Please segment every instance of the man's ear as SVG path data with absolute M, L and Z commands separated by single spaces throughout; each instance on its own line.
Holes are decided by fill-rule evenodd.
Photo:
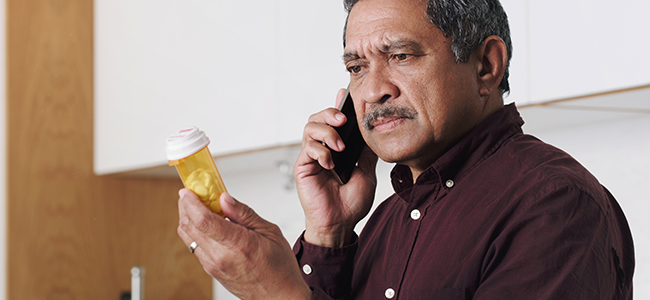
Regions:
M 481 96 L 488 96 L 496 89 L 498 89 L 504 75 L 508 59 L 507 49 L 504 41 L 500 38 L 496 36 L 489 36 L 474 52 L 477 58 L 478 65 L 477 72 L 478 78 L 480 82 L 480 88 L 479 92 Z

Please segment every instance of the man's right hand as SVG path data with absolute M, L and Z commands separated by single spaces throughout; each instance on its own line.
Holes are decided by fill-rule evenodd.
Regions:
M 304 130 L 302 142 L 302 148 L 293 170 L 299 196 L 305 215 L 306 224 L 305 241 L 311 244 L 327 247 L 341 247 L 350 243 L 355 225 L 370 212 L 374 198 L 376 186 L 376 170 L 377 157 L 371 149 L 366 146 L 362 153 L 357 166 L 353 172 L 349 182 L 342 186 L 331 172 L 334 166 L 329 148 L 335 151 L 342 151 L 345 146 L 334 128 L 343 125 L 346 121 L 344 114 L 334 108 L 329 108 L 311 116 Z M 337 104 L 341 101 L 346 90 L 342 89 L 337 95 Z

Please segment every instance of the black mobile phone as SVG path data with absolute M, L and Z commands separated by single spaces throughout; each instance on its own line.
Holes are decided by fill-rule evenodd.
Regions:
M 366 143 L 362 136 L 358 125 L 357 118 L 350 92 L 349 85 L 346 92 L 346 93 L 338 108 L 346 116 L 347 120 L 346 123 L 339 127 L 334 127 L 345 144 L 345 149 L 341 152 L 331 151 L 332 158 L 335 165 L 334 169 L 332 170 L 338 180 L 342 184 L 346 184 L 349 180 L 356 165 L 362 151 Z

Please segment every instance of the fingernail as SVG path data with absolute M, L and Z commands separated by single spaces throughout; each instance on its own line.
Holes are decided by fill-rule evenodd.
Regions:
M 189 223 L 189 218 L 185 217 L 181 219 L 181 224 L 184 225 L 188 225 Z
M 342 151 L 343 150 L 345 149 L 345 145 L 343 141 L 339 140 L 337 143 L 337 145 L 338 149 Z
M 228 203 L 232 205 L 236 205 L 236 200 L 226 192 L 224 192 L 225 196 L 225 199 Z
M 333 161 L 331 161 L 327 164 L 329 165 L 325 168 L 329 170 L 330 170 L 334 169 L 335 165 Z
M 341 113 L 337 113 L 335 116 L 335 118 L 339 121 L 343 121 L 345 119 L 345 115 Z

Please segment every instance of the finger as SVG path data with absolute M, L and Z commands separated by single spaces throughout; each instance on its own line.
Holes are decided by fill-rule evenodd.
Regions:
M 185 215 L 181 216 L 180 227 L 189 235 L 195 239 L 201 239 L 203 235 L 204 235 L 219 242 L 227 238 L 229 228 L 234 225 L 232 224 L 206 207 L 194 193 L 188 190 L 180 192 L 181 196 L 179 200 L 179 211 L 183 210 Z
M 311 115 L 308 120 L 308 123 L 316 123 L 325 124 L 337 127 L 342 125 L 345 123 L 346 119 L 345 115 L 336 108 L 328 108 L 317 113 Z
M 200 233 L 196 233 L 197 238 L 192 237 L 179 226 L 178 231 L 179 236 L 183 241 L 188 250 L 191 254 L 195 255 L 207 273 L 214 277 L 218 275 L 218 273 L 214 271 L 218 269 L 214 267 L 215 261 L 221 252 L 220 246 L 209 239 L 205 238 L 205 236 Z M 194 241 L 197 245 L 192 252 L 189 247 Z
M 249 229 L 254 230 L 268 225 L 268 222 L 262 218 L 252 209 L 248 206 L 238 201 L 229 194 L 227 193 L 222 193 L 220 197 L 220 203 L 223 211 L 230 221 L 234 223 L 242 226 Z
M 179 217 L 179 225 L 177 229 L 178 234 L 187 247 L 193 240 L 182 227 L 188 227 L 190 221 L 185 210 L 183 203 L 181 200 L 187 192 L 191 193 L 192 192 L 186 189 L 182 189 L 178 191 L 179 197 L 178 205 Z
M 198 256 L 199 246 L 206 247 L 215 247 L 213 241 L 209 240 L 205 235 L 201 233 L 192 226 L 190 224 L 189 218 L 184 218 L 179 222 L 179 226 L 177 228 L 177 233 L 185 245 L 189 252 L 190 252 Z M 190 245 L 194 242 L 198 245 L 194 247 L 194 251 L 190 250 Z
M 177 228 L 177 233 L 187 248 L 190 244 L 195 241 L 183 228 L 183 227 L 179 222 L 179 226 Z
M 326 124 L 313 122 L 310 122 L 305 126 L 303 134 L 303 145 L 308 142 L 312 141 L 316 141 L 336 151 L 342 151 L 345 149 L 345 145 L 342 140 L 337 131 L 332 127 Z
M 187 214 L 184 207 L 181 202 L 180 199 L 182 199 L 186 193 L 190 192 L 192 192 L 187 189 L 183 188 L 184 189 L 180 189 L 178 193 L 179 197 L 178 205 L 179 217 L 179 223 L 183 218 L 187 218 Z
M 319 172 L 322 169 L 330 170 L 334 168 L 334 163 L 332 159 L 332 155 L 330 149 L 325 146 L 319 142 L 314 141 L 310 141 L 303 144 L 300 155 L 299 155 L 294 168 L 304 168 L 304 166 L 309 166 L 308 170 L 310 174 L 314 174 Z
M 179 216 L 183 217 L 190 217 L 190 214 L 206 214 L 210 211 L 195 193 L 188 189 L 184 188 L 184 189 L 179 190 Z
M 194 193 L 187 189 L 181 189 L 179 192 L 179 225 L 177 229 L 177 233 L 186 246 L 188 248 L 193 241 L 206 246 L 208 242 L 204 234 L 197 230 L 195 226 L 192 224 L 191 217 L 187 211 L 188 203 L 191 205 L 196 202 L 200 203 L 201 206 L 205 206 Z

